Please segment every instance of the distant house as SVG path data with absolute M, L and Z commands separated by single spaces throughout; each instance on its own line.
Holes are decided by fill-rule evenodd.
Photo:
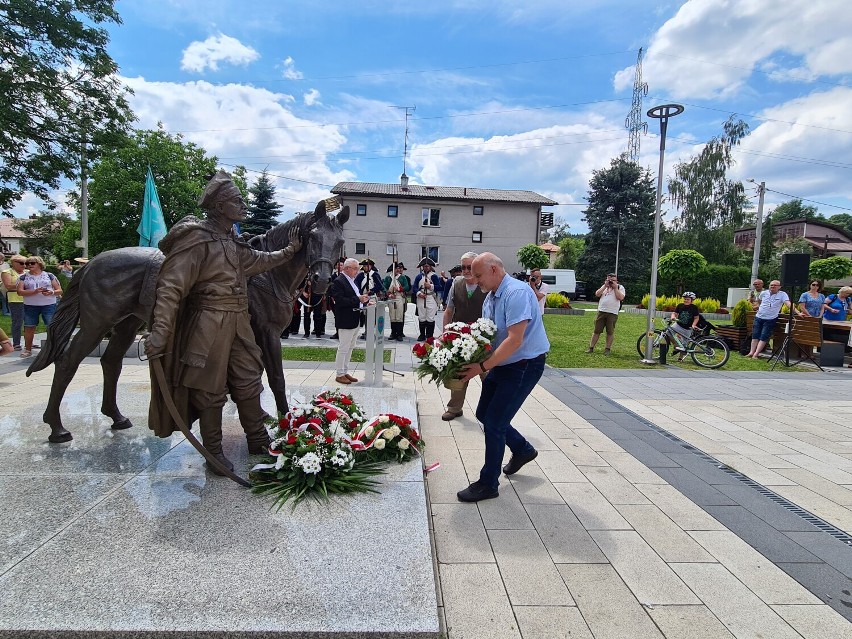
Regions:
M 340 182 L 330 191 L 340 196 L 343 204 L 350 207 L 350 217 L 344 228 L 346 255 L 360 260 L 369 256 L 383 274 L 396 247 L 398 257 L 411 271 L 423 257 L 429 256 L 439 265 L 438 270 L 449 271 L 466 251 L 493 252 L 502 259 L 508 272 L 520 271 L 516 253 L 523 245 L 537 243 L 542 224 L 542 207 L 556 205 L 555 201 L 531 191 L 486 189 L 467 187 L 430 186 L 409 184 L 404 173 L 399 184 Z
M 790 238 L 803 237 L 812 245 L 814 258 L 820 258 L 836 256 L 852 257 L 852 237 L 842 228 L 830 223 L 821 220 L 805 219 L 796 219 L 773 224 L 774 243 L 778 244 Z M 741 248 L 751 250 L 754 246 L 756 231 L 756 226 L 742 228 L 736 231 L 734 237 L 734 244 Z
M 14 228 L 14 224 L 20 220 L 14 218 L 0 218 L 0 245 L 4 254 L 8 255 L 20 253 L 25 236 L 24 233 Z
M 547 254 L 549 259 L 549 263 L 547 268 L 554 268 L 556 260 L 558 256 L 560 249 L 558 245 L 553 244 L 549 242 L 544 243 L 539 245 Z

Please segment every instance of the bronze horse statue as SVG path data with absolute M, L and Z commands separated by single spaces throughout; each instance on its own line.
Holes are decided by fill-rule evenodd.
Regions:
M 80 364 L 110 331 L 109 344 L 100 359 L 104 378 L 101 412 L 113 420 L 112 428 L 119 431 L 133 426 L 117 407 L 117 385 L 125 354 L 134 341 L 138 330 L 150 320 L 154 302 L 157 277 L 164 255 L 156 248 L 130 247 L 102 252 L 75 273 L 48 328 L 46 343 L 25 374 L 29 376 L 54 362 L 55 368 L 48 404 L 42 418 L 51 428 L 50 443 L 71 442 L 72 434 L 63 427 L 59 410 L 65 392 Z M 332 277 L 336 261 L 343 251 L 343 224 L 349 219 L 349 208 L 345 207 L 335 216 L 327 215 L 325 201 L 320 201 L 313 213 L 303 213 L 263 234 L 248 239 L 249 244 L 257 250 L 270 251 L 282 249 L 289 243 L 288 236 L 293 225 L 298 225 L 303 244 L 292 260 L 274 269 L 249 279 L 248 294 L 251 323 L 278 411 L 288 412 L 281 353 L 280 334 L 291 321 L 295 291 L 310 272 L 314 291 L 321 294 L 326 291 Z M 79 322 L 79 332 L 73 334 Z

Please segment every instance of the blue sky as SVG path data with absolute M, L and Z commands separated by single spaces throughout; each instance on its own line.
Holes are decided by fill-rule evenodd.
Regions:
M 257 172 L 267 167 L 276 184 L 278 199 L 287 213 L 311 208 L 337 181 L 396 182 L 403 168 L 404 108 L 415 105 L 409 124 L 408 176 L 416 183 L 533 190 L 561 202 L 553 210 L 580 233 L 586 228 L 580 217 L 592 170 L 603 168 L 628 145 L 624 122 L 630 108 L 634 67 L 639 47 L 645 47 L 643 78 L 650 87 L 642 109 L 670 101 L 686 105 L 685 113 L 670 121 L 666 175 L 674 163 L 697 153 L 731 113 L 738 113 L 752 128 L 738 153 L 733 177 L 767 182 L 767 209 L 794 196 L 845 208 L 816 205 L 825 216 L 852 210 L 852 121 L 852 15 L 839 0 L 695 0 L 676 2 L 530 0 L 526 3 L 497 0 L 435 0 L 425 3 L 270 0 L 121 0 L 116 4 L 124 24 L 112 27 L 110 51 L 135 94 L 130 101 L 144 129 L 160 123 L 218 156 L 224 169 L 240 163 Z M 642 137 L 640 163 L 657 173 L 658 123 L 649 120 L 649 135 Z M 25 215 L 28 200 L 15 213 Z

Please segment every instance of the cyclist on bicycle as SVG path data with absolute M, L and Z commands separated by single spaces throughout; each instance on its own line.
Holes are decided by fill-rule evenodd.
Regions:
M 677 305 L 676 309 L 672 312 L 671 317 L 672 323 L 670 324 L 669 331 L 676 344 L 675 350 L 685 350 L 685 345 L 692 337 L 693 331 L 698 325 L 700 317 L 700 310 L 692 303 L 697 297 L 694 292 L 688 291 L 683 294 L 683 302 Z

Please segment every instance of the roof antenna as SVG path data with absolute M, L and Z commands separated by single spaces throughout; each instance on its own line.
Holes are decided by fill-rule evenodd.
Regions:
M 416 109 L 416 105 L 414 106 L 395 106 L 392 108 L 405 109 L 405 129 L 404 144 L 403 167 L 403 171 L 400 177 L 401 185 L 406 187 L 408 183 L 408 178 L 406 171 L 407 154 L 409 134 L 409 116 L 413 115 L 413 114 Z

